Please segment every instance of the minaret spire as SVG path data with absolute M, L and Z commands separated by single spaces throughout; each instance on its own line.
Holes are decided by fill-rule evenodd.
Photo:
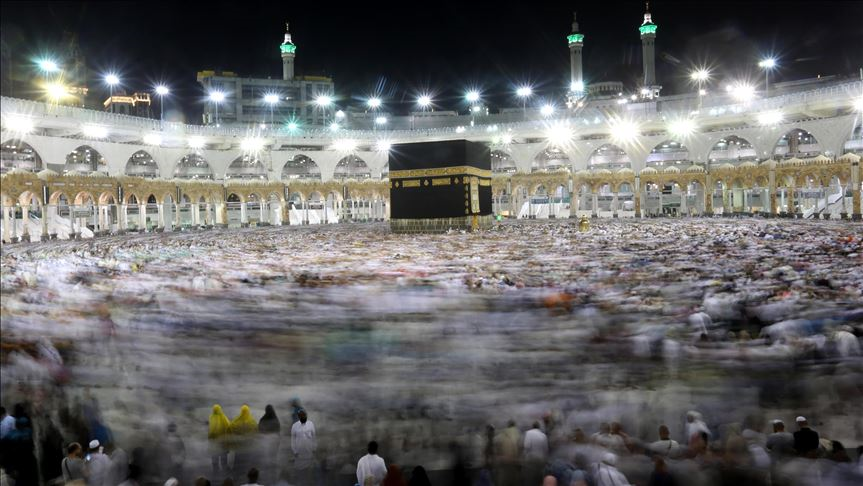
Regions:
M 293 44 L 291 35 L 289 29 L 289 22 L 285 21 L 285 31 L 283 43 L 279 46 L 283 63 L 283 80 L 289 80 L 294 78 L 294 59 L 297 46 Z
M 572 33 L 567 36 L 568 46 L 570 51 L 571 77 L 570 91 L 579 94 L 585 90 L 582 68 L 582 49 L 585 36 L 579 32 L 579 25 L 577 21 L 577 13 L 573 11 Z
M 642 96 L 646 98 L 652 98 L 657 96 L 661 87 L 657 85 L 655 70 L 655 44 L 656 34 L 658 27 L 652 20 L 652 16 L 649 10 L 649 1 L 645 1 L 645 10 L 643 22 L 639 28 L 640 35 L 642 43 L 643 79 Z

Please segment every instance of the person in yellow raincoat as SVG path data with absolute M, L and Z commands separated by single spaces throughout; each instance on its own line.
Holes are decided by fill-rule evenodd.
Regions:
M 222 477 L 227 472 L 228 466 L 227 458 L 230 434 L 230 422 L 219 404 L 214 404 L 212 410 L 212 412 L 209 418 L 209 426 L 208 437 L 214 477 Z
M 248 405 L 244 404 L 240 410 L 240 414 L 231 421 L 230 426 L 230 432 L 232 437 L 233 449 L 235 453 L 233 470 L 240 478 L 247 473 L 252 464 L 253 460 L 255 440 L 258 432 L 258 423 L 252 416 Z

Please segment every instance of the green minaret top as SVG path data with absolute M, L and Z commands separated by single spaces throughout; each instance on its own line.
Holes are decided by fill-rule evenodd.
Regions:
M 576 19 L 576 12 L 573 12 L 572 34 L 567 36 L 568 44 L 570 45 L 583 43 L 584 38 L 583 34 L 579 33 L 579 26 Z
M 288 53 L 293 55 L 296 51 L 296 45 L 292 43 L 291 35 L 289 31 L 289 24 L 290 23 L 286 22 L 286 31 L 283 43 L 279 46 L 282 54 Z
M 642 36 L 649 34 L 655 35 L 657 30 L 658 26 L 652 22 L 651 15 L 649 11 L 649 2 L 646 2 L 646 11 L 644 15 L 644 19 L 642 24 L 639 28 L 639 31 Z

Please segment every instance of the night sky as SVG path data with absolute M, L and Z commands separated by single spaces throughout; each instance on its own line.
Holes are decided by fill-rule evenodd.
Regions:
M 406 112 L 420 90 L 433 92 L 438 108 L 463 110 L 462 95 L 467 87 L 479 87 L 492 107 L 521 105 L 513 96 L 514 86 L 529 81 L 538 92 L 535 102 L 561 93 L 568 84 L 569 56 L 565 36 L 569 34 L 573 10 L 577 10 L 581 31 L 585 35 L 584 64 L 586 81 L 620 80 L 634 89 L 641 78 L 641 51 L 638 30 L 644 10 L 643 2 L 582 1 L 555 2 L 547 7 L 536 2 L 475 2 L 468 6 L 446 2 L 346 3 L 303 1 L 259 2 L 247 0 L 240 2 L 2 2 L 2 35 L 18 61 L 62 49 L 63 31 L 76 32 L 92 73 L 118 71 L 129 91 L 149 89 L 156 80 L 171 86 L 173 107 L 184 112 L 171 115 L 197 122 L 204 94 L 195 80 L 196 71 L 207 69 L 231 70 L 248 77 L 281 77 L 279 50 L 286 20 L 290 21 L 294 42 L 297 46 L 296 74 L 325 74 L 334 77 L 339 104 L 360 104 L 371 92 L 384 96 L 387 111 Z M 692 66 L 711 65 L 715 80 L 746 77 L 755 81 L 763 78 L 756 65 L 759 58 L 771 54 L 778 58 L 781 67 L 771 75 L 771 82 L 821 75 L 856 75 L 863 63 L 863 1 L 811 1 L 727 1 L 651 2 L 651 12 L 657 25 L 657 75 L 666 95 L 689 89 L 687 77 Z M 92 79 L 90 88 L 98 88 L 99 80 Z

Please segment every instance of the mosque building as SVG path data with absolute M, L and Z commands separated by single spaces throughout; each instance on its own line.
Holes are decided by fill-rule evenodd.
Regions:
M 287 27 L 280 48 L 283 79 L 244 78 L 230 72 L 201 71 L 197 81 L 209 92 L 223 92 L 219 102 L 211 100 L 204 114 L 205 125 L 190 125 L 8 97 L 2 97 L 2 173 L 3 241 L 84 237 L 129 231 L 166 231 L 198 227 L 329 223 L 348 220 L 385 220 L 389 214 L 388 153 L 392 144 L 463 139 L 487 144 L 491 152 L 493 209 L 495 216 L 532 219 L 577 217 L 626 218 L 661 216 L 761 215 L 771 217 L 861 219 L 860 157 L 863 152 L 863 80 L 852 77 L 828 76 L 760 87 L 730 82 L 709 91 L 664 95 L 655 68 L 655 48 L 660 29 L 648 10 L 635 28 L 641 38 L 643 75 L 640 86 L 625 89 L 621 82 L 591 82 L 581 52 L 590 45 L 574 16 L 566 41 L 570 54 L 570 84 L 565 109 L 501 109 L 499 113 L 461 115 L 365 117 L 321 105 L 320 98 L 334 96 L 333 79 L 295 75 L 294 64 L 297 48 Z M 271 122 L 289 115 L 303 124 Z M 278 92 L 280 97 L 268 106 L 265 95 Z

